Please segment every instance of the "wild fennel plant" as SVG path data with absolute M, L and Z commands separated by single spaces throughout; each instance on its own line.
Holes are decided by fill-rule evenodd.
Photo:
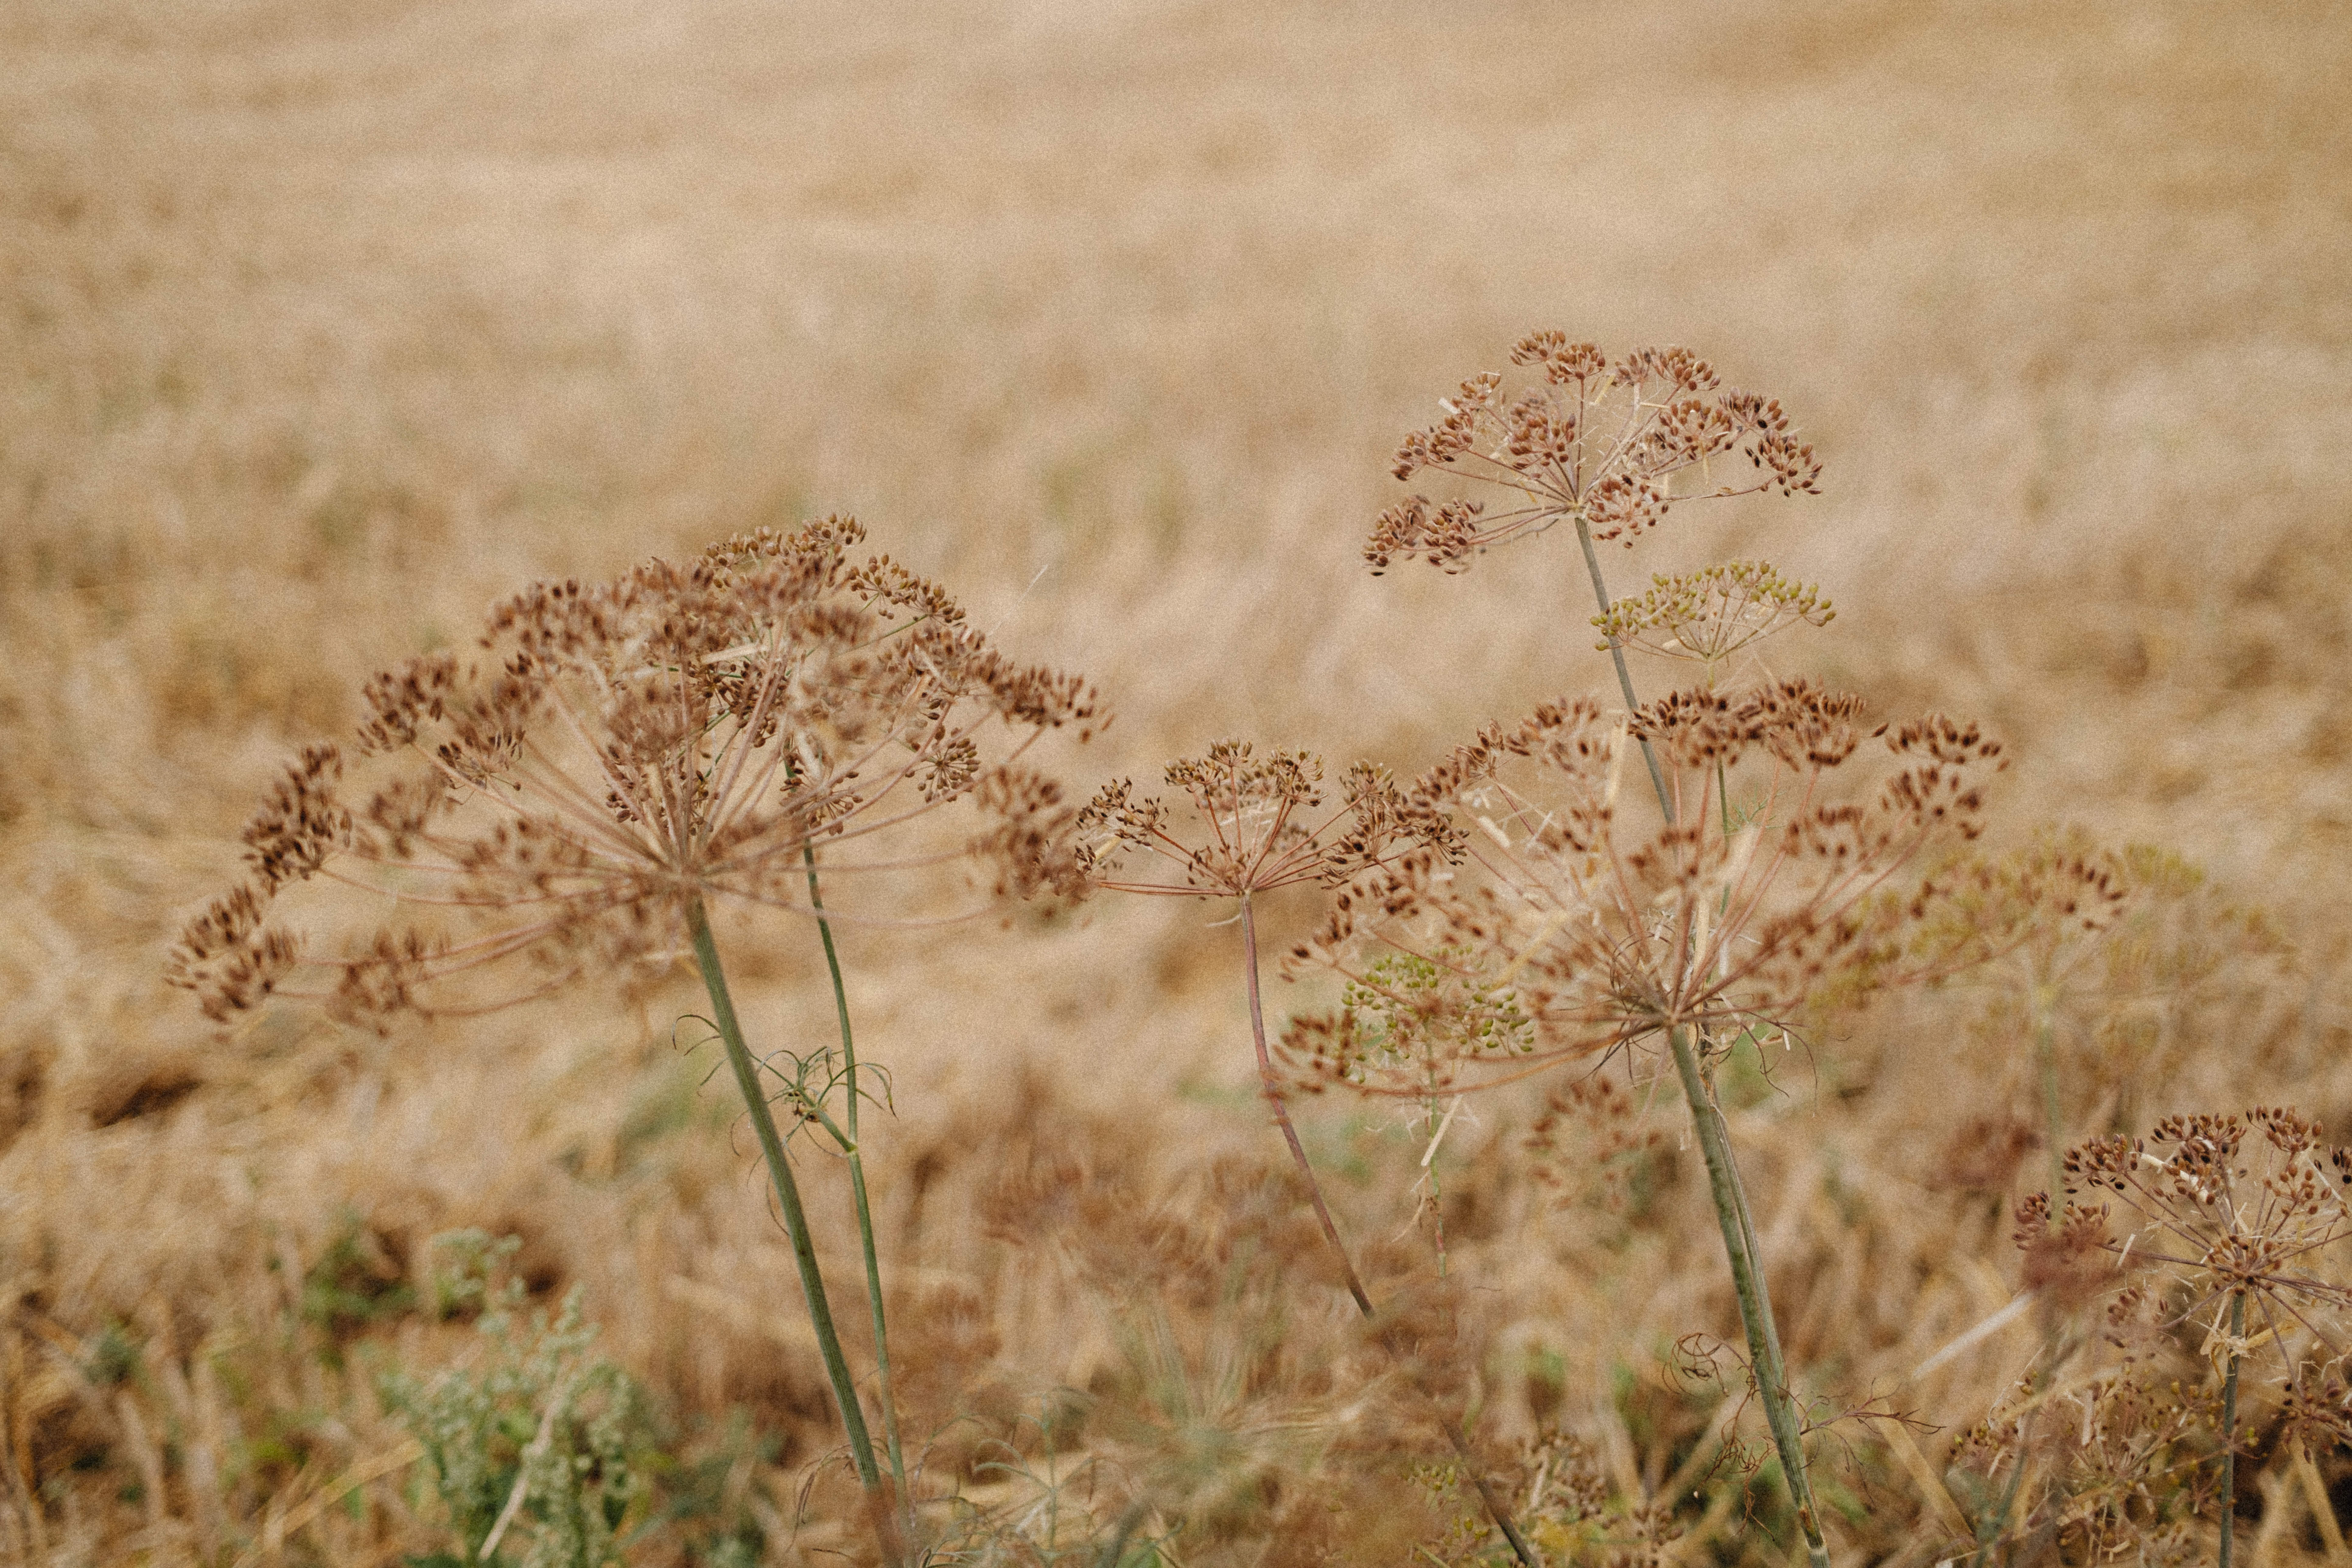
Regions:
M 540 584 L 494 610 L 473 651 L 421 655 L 370 681 L 358 749 L 367 784 L 348 789 L 342 752 L 329 744 L 307 748 L 245 830 L 249 878 L 188 925 L 168 973 L 224 1023 L 278 995 L 315 999 L 341 1017 L 378 1025 L 397 1013 L 471 1015 L 600 976 L 656 973 L 690 952 L 770 1175 L 838 1413 L 888 1557 L 905 1551 L 903 1465 L 884 1380 L 887 1481 L 835 1325 L 786 1143 L 789 1130 L 814 1123 L 848 1155 L 878 1353 L 887 1342 L 858 1133 L 862 1083 L 831 934 L 845 914 L 823 904 L 817 869 L 837 879 L 973 853 L 993 863 L 999 886 L 1019 891 L 1078 886 L 1057 786 L 1013 764 L 1037 736 L 1062 726 L 1087 731 L 1099 710 L 1083 680 L 1006 660 L 941 590 L 884 557 L 854 560 L 860 526 L 835 518 L 787 535 L 766 531 L 725 541 L 684 567 L 656 560 L 604 584 Z M 802 1076 L 776 1074 L 751 1050 L 729 987 L 709 915 L 714 901 L 785 910 L 817 921 L 835 980 L 845 1104 L 839 1120 Z M 323 956 L 272 916 L 278 899 L 306 886 L 338 883 L 389 897 L 396 915 Z M 950 803 L 969 797 L 993 824 L 944 852 L 877 858 L 873 842 Z M 777 1125 L 777 1084 L 790 1121 Z
M 1929 973 L 1980 954 L 1989 932 L 1920 952 L 1917 941 L 1966 878 L 1898 881 L 1941 843 L 1976 835 L 1982 778 L 2004 766 L 1998 743 L 1940 717 L 1887 731 L 1894 766 L 1866 805 L 1829 787 L 1863 744 L 1858 702 L 1799 681 L 1767 681 L 1743 693 L 1722 690 L 1723 669 L 1762 636 L 1830 617 L 1816 592 L 1748 562 L 1668 580 L 1625 605 L 1612 600 L 1595 544 L 1637 542 L 1680 500 L 1817 492 L 1821 464 L 1773 398 L 1725 389 L 1706 362 L 1681 348 L 1640 350 L 1612 361 L 1593 345 L 1539 331 L 1515 344 L 1511 358 L 1538 378 L 1513 397 L 1493 372 L 1465 380 L 1436 426 L 1406 437 L 1392 469 L 1400 479 L 1433 470 L 1462 477 L 1505 499 L 1414 497 L 1381 515 L 1364 551 L 1375 574 L 1413 557 L 1453 574 L 1490 548 L 1571 524 L 1627 717 L 1612 726 L 1591 703 L 1563 699 L 1514 729 L 1492 726 L 1407 792 L 1411 803 L 1457 824 L 1454 841 L 1358 879 L 1320 939 L 1293 957 L 1339 967 L 1360 988 L 1379 985 L 1360 952 L 1373 942 L 1455 972 L 1464 994 L 1507 986 L 1535 1026 L 1532 1040 L 1469 1038 L 1454 1067 L 1472 1081 L 1497 1081 L 1549 1065 L 1662 1042 L 1694 1121 L 1740 1310 L 1753 1375 L 1808 1557 L 1820 1568 L 1829 1558 L 1753 1217 L 1714 1084 L 1714 1066 L 1740 1042 L 1783 1032 L 1817 996 Z M 1360 1005 L 1304 1032 L 1301 1047 L 1323 1071 L 1372 1088 Z M 1643 704 L 1625 657 L 1628 646 L 1699 661 L 1703 683 Z M 1638 745 L 1662 820 L 1654 831 L 1625 833 L 1616 796 L 1620 745 Z M 1734 801 L 1732 780 L 1742 762 L 1763 772 L 1759 796 Z
M 1423 824 L 1383 772 L 1365 763 L 1349 769 L 1339 805 L 1328 808 L 1321 789 L 1321 762 L 1310 754 L 1275 752 L 1261 759 L 1244 741 L 1214 744 L 1205 756 L 1169 763 L 1165 782 L 1184 795 L 1190 812 L 1175 814 L 1159 797 L 1137 797 L 1131 780 L 1107 784 L 1076 819 L 1081 863 L 1104 889 L 1150 895 L 1234 900 L 1238 906 L 1244 986 L 1260 1088 L 1307 1192 L 1317 1220 L 1360 1316 L 1373 1320 L 1379 1311 L 1350 1256 L 1295 1125 L 1264 1021 L 1255 898 L 1301 883 L 1331 886 L 1389 863 L 1411 848 Z M 1475 1466 L 1459 1432 L 1447 1423 L 1446 1433 L 1494 1524 L 1521 1562 L 1536 1568 L 1536 1558 L 1506 1505 Z M 1155 868 L 1151 874 L 1120 872 L 1120 862 L 1132 854 Z

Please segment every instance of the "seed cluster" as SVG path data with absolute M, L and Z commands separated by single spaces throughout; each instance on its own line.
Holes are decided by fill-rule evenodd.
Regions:
M 1995 1477 L 2008 1464 L 2034 1464 L 2046 1489 L 2020 1525 L 2053 1532 L 2072 1561 L 2199 1561 L 2180 1515 L 2215 1501 L 2215 1475 L 2203 1462 L 2214 1445 L 2235 1451 L 2246 1443 L 2245 1406 L 2268 1405 L 2258 1423 L 2284 1451 L 2307 1442 L 2322 1452 L 2352 1438 L 2352 1394 L 2343 1375 L 2343 1317 L 2352 1300 L 2333 1253 L 2352 1229 L 2344 1187 L 2352 1180 L 2352 1152 L 2328 1146 L 2317 1124 L 2289 1109 L 2257 1107 L 2240 1115 L 2201 1113 L 2164 1118 L 2147 1137 L 2099 1136 L 2065 1152 L 2063 1208 L 2040 1192 L 2019 1203 L 2015 1239 L 2026 1255 L 2022 1283 L 2069 1317 L 2103 1294 L 2107 1300 L 2097 1342 L 2113 1353 L 2106 1366 L 2057 1379 L 2038 1393 L 2029 1384 L 1958 1445 L 1958 1454 Z M 2241 1379 L 2241 1366 L 2274 1368 L 2269 1375 Z M 2184 1379 L 2181 1365 L 2192 1346 L 2197 1368 Z
M 1340 803 L 1325 813 L 1321 760 L 1307 752 L 1274 752 L 1260 758 L 1249 742 L 1231 739 L 1214 743 L 1204 756 L 1168 763 L 1164 780 L 1191 807 L 1184 821 L 1159 796 L 1137 798 L 1131 779 L 1106 785 L 1076 816 L 1079 864 L 1106 889 L 1150 894 L 1241 897 L 1307 882 L 1334 885 L 1369 867 L 1383 864 L 1410 841 L 1417 826 L 1410 806 L 1385 773 L 1368 763 L 1354 763 L 1342 783 Z M 1166 868 L 1160 877 L 1121 877 L 1117 868 L 1131 853 Z
M 1076 677 L 1012 663 L 970 626 L 947 593 L 884 556 L 852 559 L 864 530 L 837 517 L 787 534 L 767 530 L 726 540 L 683 566 L 655 560 L 605 584 L 541 583 L 496 608 L 473 649 L 420 656 L 370 680 L 354 753 L 372 776 L 352 790 L 338 747 L 313 745 L 289 769 L 244 833 L 250 876 L 185 928 L 168 973 L 223 1022 L 292 984 L 347 1017 L 374 1021 L 398 1011 L 473 1010 L 515 997 L 451 993 L 456 975 L 510 961 L 531 973 L 523 995 L 677 950 L 688 901 L 719 896 L 807 912 L 807 858 L 853 846 L 954 800 L 971 796 L 994 823 L 972 841 L 1014 890 L 1076 890 L 1081 879 L 1059 786 L 1013 762 L 1040 732 L 1067 726 L 1086 734 L 1104 719 L 1097 695 Z M 269 922 L 274 900 L 319 877 L 390 892 L 404 914 L 333 957 L 310 958 L 293 933 Z M 882 867 L 827 853 L 829 878 Z M 982 745 L 990 731 L 1006 737 L 992 761 Z
M 1508 509 L 1492 514 L 1474 497 L 1435 502 L 1419 494 L 1381 514 L 1363 552 L 1376 574 L 1400 558 L 1420 558 L 1449 573 L 1463 570 L 1474 553 L 1574 519 L 1596 540 L 1633 542 L 1662 521 L 1675 500 L 1721 498 L 1773 489 L 1784 495 L 1818 492 L 1822 465 L 1810 446 L 1795 440 L 1778 400 L 1720 386 L 1708 363 L 1683 348 L 1639 349 L 1612 363 L 1595 344 L 1569 342 L 1560 331 L 1538 331 L 1523 338 L 1512 350 L 1513 363 L 1539 370 L 1543 379 L 1506 402 L 1499 373 L 1483 373 L 1464 382 L 1436 425 L 1406 437 L 1391 468 L 1400 480 L 1436 468 L 1509 491 Z M 1727 483 L 1714 471 L 1744 457 L 1753 475 L 1741 484 Z M 1675 476 L 1696 468 L 1700 489 L 1675 496 Z
M 2320 1127 L 2290 1109 L 2258 1107 L 2241 1115 L 2200 1114 L 2167 1117 L 2144 1139 L 2112 1134 L 2070 1149 L 2063 1163 L 2068 1192 L 2108 1193 L 2135 1216 L 2134 1233 L 2122 1243 L 2103 1233 L 2098 1245 L 2136 1263 L 2165 1269 L 2190 1290 L 2190 1315 L 2221 1299 L 2242 1295 L 2247 1302 L 2250 1332 L 2256 1317 L 2282 1350 L 2297 1338 L 2325 1350 L 2329 1363 L 2340 1355 L 2328 1315 L 2352 1307 L 2352 1289 L 2326 1278 L 2325 1252 L 2352 1234 L 2352 1210 L 2344 1189 L 2352 1183 L 2352 1151 L 2327 1146 Z M 2020 1237 L 2031 1248 L 2046 1223 L 2047 1201 L 2036 1210 L 2030 1204 L 2021 1214 Z M 2286 1358 L 2288 1386 L 2311 1405 L 2305 1357 Z M 2338 1405 L 2333 1417 L 2341 1435 L 2352 1438 L 2352 1421 Z M 2105 1205 L 2075 1223 L 2106 1216 Z
M 1682 574 L 1658 574 L 1644 594 L 1618 601 L 1592 622 L 1605 639 L 1597 647 L 1621 646 L 1703 664 L 1709 687 L 1721 668 L 1755 643 L 1801 623 L 1822 627 L 1835 617 L 1832 606 L 1813 585 L 1791 583 L 1767 563 L 1733 561 Z
M 1894 765 L 1865 801 L 1830 799 L 1830 784 L 1862 746 L 1856 700 L 1791 679 L 1746 692 L 1680 691 L 1644 707 L 1621 726 L 1586 699 L 1549 703 L 1512 730 L 1492 725 L 1403 793 L 1409 816 L 1438 824 L 1415 848 L 1343 888 L 1322 932 L 1290 955 L 1291 969 L 1324 964 L 1347 977 L 1352 1000 L 1339 1015 L 1294 1031 L 1293 1042 L 1316 1071 L 1391 1092 L 1428 1092 L 1427 1069 L 1383 1086 L 1366 1042 L 1380 1036 L 1367 1017 L 1444 1005 L 1512 1008 L 1526 1028 L 1454 1027 L 1454 1052 L 1440 1076 L 1486 1079 L 1614 1049 L 1677 1026 L 1716 1033 L 1785 1027 L 1810 1000 L 1839 982 L 1882 984 L 1975 960 L 1980 942 L 1915 942 L 1977 872 L 1958 862 L 1898 889 L 1896 872 L 1942 842 L 1965 842 L 1979 830 L 1982 778 L 2002 767 L 2000 744 L 1941 717 L 1877 732 Z M 1654 742 L 1677 798 L 1675 821 L 1631 832 L 1620 822 L 1619 768 L 1628 734 Z M 1759 773 L 1760 801 L 1734 822 L 1718 793 L 1742 766 Z M 1390 954 L 1402 954 L 1448 981 L 1400 987 Z

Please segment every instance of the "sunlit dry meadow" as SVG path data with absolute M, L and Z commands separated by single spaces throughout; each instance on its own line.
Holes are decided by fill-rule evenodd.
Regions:
M 1618 586 L 1738 554 L 1822 585 L 1838 617 L 1769 646 L 1769 668 L 1859 692 L 1876 721 L 1945 709 L 2007 741 L 1985 853 L 2062 826 L 2141 858 L 2143 898 L 2053 1006 L 2066 1135 L 2143 1131 L 2164 1114 L 2287 1103 L 2352 1140 L 2352 19 L 2339 5 L 1822 3 L 1793 7 L 971 3 L 933 5 L 45 0 L 0 12 L 0 1558 L 39 1563 L 387 1563 L 462 1551 L 384 1382 L 485 1365 L 489 1342 L 433 1300 L 433 1236 L 505 1235 L 535 1310 L 577 1300 L 650 1411 L 622 1537 L 630 1562 L 869 1562 L 875 1550 L 741 1104 L 731 1100 L 690 957 L 493 1016 L 362 1027 L 287 1000 L 218 1029 L 161 978 L 173 933 L 239 872 L 238 827 L 297 747 L 351 729 L 369 672 L 471 637 L 488 605 L 543 577 L 597 579 L 750 529 L 848 512 L 1013 652 L 1092 677 L 1118 721 L 1049 761 L 1081 795 L 1232 736 L 1417 773 L 1476 728 L 1563 693 L 1618 701 L 1579 560 L 1555 538 L 1496 550 L 1459 576 L 1360 560 L 1398 438 L 1535 327 L 1622 349 L 1681 342 L 1782 402 L 1827 464 L 1822 496 L 1693 504 L 1605 565 Z M 1229 908 L 1104 895 L 1076 910 L 841 931 L 860 1049 L 891 1074 L 866 1135 L 903 1421 L 938 1561 L 1172 1564 L 1507 1561 L 1401 1384 L 1438 1383 L 1552 1562 L 1784 1563 L 1795 1541 L 1734 1362 L 1740 1323 L 1671 1078 L 1631 1082 L 1638 1169 L 1591 1144 L 1529 1152 L 1546 1081 L 1465 1102 L 1434 1158 L 1448 1261 L 1438 1283 L 1412 1108 L 1327 1094 L 1300 1101 L 1302 1133 L 1377 1293 L 1447 1325 L 1410 1377 L 1356 1331 L 1258 1096 Z M 2028 1300 L 2010 1213 L 2048 1173 L 2043 1098 L 2016 963 L 1836 1016 L 1730 1097 L 1838 1562 L 2081 1561 L 2054 1449 L 1992 1468 L 1961 1440 L 2083 1338 L 2054 1286 Z M 2352 1448 L 2281 1442 L 2252 1393 L 2237 1479 L 2237 1552 L 2258 1563 L 2344 1559 Z M 822 1048 L 834 1005 L 812 925 L 722 915 L 744 1025 L 761 1050 Z M 855 1361 L 870 1356 L 840 1162 L 803 1141 L 798 1162 Z M 2148 1539 L 2211 1560 L 2210 1436 L 2151 1487 Z M 1318 923 L 1308 887 L 1259 909 L 1274 951 Z M 891 889 L 905 916 L 973 903 L 944 873 Z M 1337 987 L 1267 969 L 1272 1014 L 1330 1006 Z M 1567 1454 L 1599 1500 L 1580 1521 L 1543 1492 Z

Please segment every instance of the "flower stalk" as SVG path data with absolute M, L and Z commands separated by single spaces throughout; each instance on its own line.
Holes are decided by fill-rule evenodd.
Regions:
M 887 1453 L 895 1488 L 903 1507 L 910 1508 L 893 1385 L 884 1300 L 867 1184 L 863 1166 L 859 1122 L 861 1093 L 854 1037 L 842 969 L 830 921 L 825 917 L 814 845 L 803 845 L 803 851 L 810 900 L 826 961 L 835 1005 L 848 1095 L 844 1116 L 845 1146 L 862 1251 L 876 1350 L 878 1395 L 884 1425 Z
M 1272 1062 L 1262 1014 L 1260 964 L 1252 902 L 1246 892 L 1240 899 L 1249 1016 L 1264 1092 L 1306 1188 L 1320 1226 L 1341 1268 L 1351 1298 L 1366 1321 L 1376 1319 L 1376 1309 L 1339 1234 L 1307 1152 L 1297 1133 Z M 1514 1521 L 1509 1507 L 1496 1492 L 1470 1454 L 1461 1434 L 1451 1421 L 1441 1423 L 1462 1467 L 1487 1513 L 1525 1568 L 1541 1568 L 1541 1562 Z
M 1669 1030 L 1670 1046 L 1682 1088 L 1691 1109 L 1732 1274 L 1758 1389 L 1812 1568 L 1826 1568 L 1830 1559 L 1811 1489 L 1800 1428 L 1787 1383 L 1785 1367 L 1748 1207 L 1727 1140 L 1727 1126 L 1684 1028 Z
M 849 1442 L 851 1458 L 861 1483 L 870 1495 L 880 1492 L 882 1484 L 868 1429 L 835 1325 L 797 1183 L 739 1021 L 702 902 L 697 897 L 686 908 L 688 934 L 726 1053 L 759 1142 L 780 1205 L 812 1324 Z
M 1745 1185 L 1728 1141 L 1727 1124 L 1700 1067 L 1687 1030 L 1676 1026 L 1667 1031 L 1671 1051 L 1708 1171 L 1710 1195 L 1717 1213 L 1751 1360 L 1759 1399 L 1762 1403 L 1811 1568 L 1827 1568 L 1830 1557 L 1811 1491 L 1799 1420 L 1790 1387 Z M 1584 515 L 1580 511 L 1575 520 L 1591 585 L 1602 616 L 1608 616 L 1612 603 Z M 1649 740 L 1640 742 L 1661 810 L 1670 825 L 1675 820 L 1675 805 Z M 1608 642 L 1629 710 L 1640 710 L 1619 639 L 1612 635 Z
M 2219 1508 L 2218 1568 L 2231 1568 L 2233 1542 L 2237 1413 L 2241 1350 L 2244 1331 L 2245 1291 L 2231 1292 L 2229 1325 L 2230 1340 L 2222 1404 L 2221 1434 L 2223 1446 Z
M 1586 515 L 1580 508 L 1575 516 L 1576 531 L 1601 616 L 1607 616 L 1612 607 Z M 1668 824 L 1675 820 L 1675 807 L 1652 742 L 1645 734 L 1638 741 L 1654 789 Z M 1622 640 L 1612 633 L 1607 637 L 1607 645 L 1628 712 L 1638 711 L 1641 706 L 1631 679 Z

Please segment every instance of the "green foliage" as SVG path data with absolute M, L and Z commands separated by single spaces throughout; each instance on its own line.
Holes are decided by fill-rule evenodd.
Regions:
M 1383 955 L 1370 964 L 1361 980 L 1350 981 L 1342 991 L 1341 1005 L 1359 1030 L 1359 1054 L 1348 1079 L 1360 1083 L 1367 1068 L 1418 1068 L 1431 1076 L 1450 1055 L 1524 1054 L 1533 1048 L 1534 1026 L 1506 985 L 1483 980 L 1475 974 L 1475 956 L 1466 948 L 1448 945 L 1437 951 L 1436 961 L 1406 952 Z
M 767 1536 L 751 1505 L 761 1476 L 777 1462 L 780 1446 L 776 1439 L 757 1430 L 744 1410 L 733 1410 L 715 1442 L 692 1458 L 656 1456 L 641 1466 L 649 1472 L 657 1499 L 644 1528 L 647 1532 L 662 1529 L 681 1537 L 690 1561 L 713 1568 L 754 1568 L 765 1559 Z
M 142 1345 L 133 1331 L 119 1319 L 110 1319 L 91 1342 L 81 1367 L 86 1377 L 97 1387 L 112 1387 L 131 1380 L 142 1371 L 143 1361 Z
M 369 1230 L 362 1215 L 347 1207 L 338 1217 L 337 1228 L 324 1251 L 303 1273 L 299 1316 L 335 1339 L 404 1312 L 415 1304 L 415 1291 L 403 1278 L 402 1271 Z
M 455 1308 L 488 1303 L 477 1325 L 485 1363 L 478 1368 L 453 1367 L 427 1379 L 396 1368 L 378 1379 L 378 1396 L 425 1448 L 425 1471 L 447 1512 L 457 1552 L 410 1560 L 415 1568 L 473 1562 L 516 1563 L 522 1568 L 597 1568 L 622 1561 L 622 1527 L 645 1493 L 644 1475 L 659 1453 L 643 1394 L 625 1372 L 590 1350 L 596 1331 L 583 1322 L 577 1288 L 551 1319 L 542 1311 L 522 1318 L 523 1294 L 519 1282 L 492 1283 L 512 1246 L 469 1231 L 435 1239 L 436 1254 L 458 1259 L 450 1276 L 436 1276 L 436 1302 Z

